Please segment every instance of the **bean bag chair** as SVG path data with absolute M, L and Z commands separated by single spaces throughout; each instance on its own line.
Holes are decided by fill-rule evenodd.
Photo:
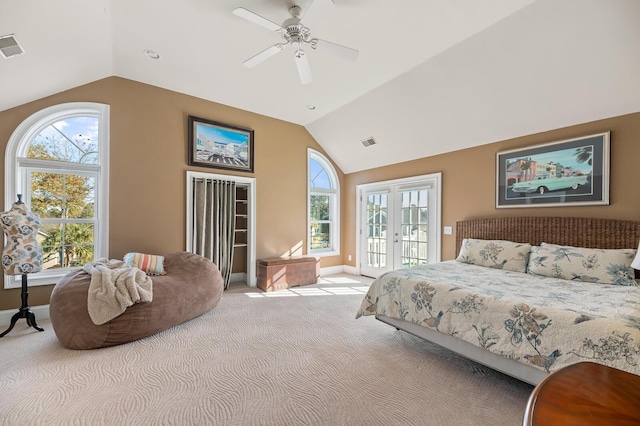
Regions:
M 56 335 L 63 346 L 72 349 L 92 349 L 113 346 L 134 341 L 154 334 L 199 316 L 213 309 L 219 301 L 223 292 L 223 279 L 216 265 L 204 257 L 188 252 L 179 252 L 166 255 L 164 261 L 166 275 L 152 276 L 153 288 L 153 301 L 146 303 L 138 303 L 129 307 L 120 315 L 101 325 L 94 324 L 86 307 L 91 276 L 81 269 L 68 274 L 57 283 L 52 291 L 50 303 L 50 319 Z

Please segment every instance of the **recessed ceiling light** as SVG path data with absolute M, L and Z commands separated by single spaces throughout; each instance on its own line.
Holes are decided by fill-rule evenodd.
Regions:
M 308 107 L 306 108 L 310 110 L 314 110 L 317 108 L 315 107 L 317 106 L 313 105 L 310 104 L 305 107 Z
M 152 50 L 148 49 L 147 49 L 143 51 L 146 55 L 152 59 L 159 59 L 160 57 L 160 55 L 156 52 Z

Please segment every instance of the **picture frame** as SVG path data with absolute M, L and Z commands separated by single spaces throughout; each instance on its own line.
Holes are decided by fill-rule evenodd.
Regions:
M 198 166 L 254 173 L 254 130 L 218 122 L 189 115 L 188 120 L 188 165 Z
M 496 156 L 496 208 L 557 207 L 570 206 L 609 205 L 610 143 L 610 131 L 602 133 L 523 148 L 499 152 Z

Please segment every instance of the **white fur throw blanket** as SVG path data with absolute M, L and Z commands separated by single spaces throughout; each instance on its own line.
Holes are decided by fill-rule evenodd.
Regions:
M 93 322 L 97 325 L 101 325 L 120 315 L 130 306 L 139 302 L 152 302 L 152 279 L 139 269 L 134 267 L 124 267 L 123 261 L 102 258 L 93 263 L 87 263 L 82 269 L 91 276 L 89 288 L 87 305 L 89 314 Z

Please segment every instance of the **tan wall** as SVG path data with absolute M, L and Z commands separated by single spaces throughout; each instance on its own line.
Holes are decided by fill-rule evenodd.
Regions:
M 226 174 L 230 171 L 187 166 L 187 116 L 192 115 L 255 129 L 255 173 L 245 175 L 257 178 L 257 258 L 279 256 L 296 247 L 306 247 L 306 148 L 311 147 L 324 152 L 303 127 L 200 99 L 115 77 L 105 79 L 5 111 L 0 112 L 0 141 L 3 151 L 13 130 L 30 115 L 49 106 L 66 102 L 99 102 L 111 105 L 110 258 L 120 258 L 127 250 L 162 254 L 185 249 L 185 171 L 190 170 Z M 341 210 L 342 224 L 342 256 L 322 258 L 322 266 L 355 265 L 355 188 L 359 184 L 439 172 L 443 175 L 443 225 L 455 226 L 457 220 L 493 216 L 513 216 L 524 215 L 597 217 L 640 220 L 640 169 L 635 165 L 640 153 L 640 113 L 638 113 L 551 131 L 366 171 L 340 176 L 342 192 Z M 565 208 L 495 209 L 495 154 L 499 151 L 582 136 L 611 130 L 611 205 Z M 19 289 L 0 290 L 0 310 L 20 307 Z M 29 301 L 32 306 L 48 303 L 52 285 L 29 288 Z M 455 235 L 443 237 L 443 260 L 454 258 Z M 2 162 L 0 192 L 4 199 L 4 162 Z M 354 260 L 346 262 L 350 253 Z
M 523 216 L 570 216 L 612 218 L 627 220 L 640 220 L 640 168 L 637 164 L 640 157 L 640 113 L 636 113 L 527 136 L 454 152 L 346 175 L 343 196 L 344 215 L 342 240 L 345 263 L 355 267 L 356 185 L 431 173 L 442 172 L 442 204 L 443 226 L 454 226 L 454 235 L 443 235 L 442 246 L 442 259 L 447 260 L 455 257 L 455 221 L 473 218 Z M 611 130 L 611 158 L 610 205 L 555 208 L 523 208 L 495 209 L 495 176 L 496 152 L 584 136 Z M 349 254 L 354 255 L 352 262 L 345 262 Z
M 255 173 L 236 173 L 256 178 L 257 197 L 256 252 L 258 258 L 281 256 L 295 247 L 306 247 L 306 163 L 308 147 L 324 152 L 304 127 L 178 93 L 116 77 L 111 77 L 14 108 L 0 113 L 0 147 L 3 152 L 14 129 L 31 114 L 52 105 L 68 102 L 99 102 L 111 105 L 110 236 L 109 258 L 121 258 L 128 250 L 159 254 L 185 250 L 186 170 L 226 174 L 234 172 L 187 165 L 187 116 L 191 115 L 253 129 L 255 133 Z M 29 288 L 29 303 L 33 306 L 48 303 L 52 285 Z M 20 290 L 0 290 L 0 310 L 20 307 Z M 322 257 L 321 267 L 342 265 L 342 257 Z M 4 162 L 2 162 L 0 191 L 4 200 Z M 342 186 L 345 181 L 339 171 Z

